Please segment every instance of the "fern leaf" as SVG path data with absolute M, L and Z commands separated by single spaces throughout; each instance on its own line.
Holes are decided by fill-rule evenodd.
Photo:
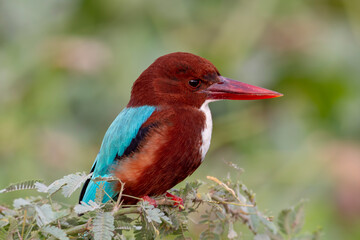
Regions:
M 66 185 L 62 188 L 62 194 L 66 197 L 68 197 L 80 187 L 81 187 L 84 182 L 89 178 L 91 177 L 92 173 L 88 174 L 80 173 L 75 173 L 77 174 L 72 174 L 68 175 L 63 178 Z
M 160 209 L 156 208 L 152 205 L 151 205 L 146 202 L 145 201 L 143 207 L 146 217 L 146 218 L 149 223 L 153 221 L 158 223 L 162 223 L 162 221 L 163 221 L 171 225 L 172 224 L 170 218 L 165 215 Z
M 100 177 L 96 177 L 92 179 L 92 181 L 97 182 L 101 181 L 112 182 L 117 182 L 120 180 L 115 176 L 114 176 L 107 174 L 109 175 L 107 175 Z
M 53 211 L 50 205 L 49 204 L 45 204 L 41 206 L 35 206 L 35 210 L 37 214 L 36 217 L 36 221 L 38 226 L 41 227 L 48 224 L 56 219 L 55 213 Z
M 111 240 L 114 234 L 113 232 L 114 230 L 114 218 L 110 212 L 98 212 L 94 220 L 93 225 L 94 239 L 97 240 Z
M 51 195 L 58 191 L 59 189 L 65 185 L 65 180 L 64 182 L 63 178 L 55 181 L 48 186 L 44 185 L 46 184 L 38 183 L 36 184 L 36 188 L 38 192 L 42 192 L 47 193 Z
M 35 187 L 38 192 L 42 192 L 46 193 L 48 192 L 48 188 L 45 184 L 38 182 L 36 182 L 35 185 Z
M 134 230 L 135 240 L 151 240 L 156 238 L 150 230 L 149 232 L 146 226 L 145 218 L 142 217 L 141 221 L 137 221 L 136 223 L 139 227 Z
M 82 214 L 91 211 L 93 211 L 100 208 L 101 206 L 95 202 L 91 200 L 87 203 L 83 202 L 80 203 L 82 204 L 78 204 L 74 207 L 74 211 L 78 214 Z
M 75 174 L 70 174 L 62 178 L 55 181 L 48 186 L 44 184 L 40 183 L 36 183 L 35 185 L 38 192 L 42 192 L 47 193 L 51 195 L 58 191 L 62 188 L 62 194 L 66 197 L 68 197 L 82 185 L 92 174 L 92 173 L 87 175 L 84 173 L 77 173 Z
M 47 226 L 42 229 L 43 234 L 44 233 L 49 234 L 57 238 L 57 239 L 64 240 L 69 240 L 69 239 L 66 234 L 63 230 L 57 227 L 53 226 Z
M 18 209 L 25 206 L 31 205 L 31 202 L 28 200 L 21 198 L 17 198 L 19 199 L 15 199 L 13 203 L 14 208 L 17 209 Z
M 41 182 L 41 180 L 28 180 L 30 181 L 26 181 L 14 184 L 9 185 L 8 187 L 1 190 L 0 189 L 0 193 L 5 193 L 14 191 L 23 190 L 34 189 L 36 188 L 35 185 L 37 182 Z
M 280 212 L 278 219 L 278 224 L 281 231 L 282 232 L 287 235 L 289 235 L 293 233 L 293 224 L 295 220 L 295 215 L 292 209 L 290 207 L 289 209 L 285 209 Z
M 0 221 L 0 229 L 1 229 L 5 226 L 9 224 L 9 220 L 7 219 L 2 215 Z M 1 240 L 1 237 L 0 239 Z
M 0 228 L 0 240 L 5 240 L 6 239 L 8 234 L 7 235 L 7 231 L 3 228 Z

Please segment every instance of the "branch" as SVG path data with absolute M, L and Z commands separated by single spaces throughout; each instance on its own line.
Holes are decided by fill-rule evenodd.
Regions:
M 227 202 L 223 199 L 217 196 L 213 195 L 212 194 L 211 198 L 218 202 L 216 203 L 222 204 L 226 212 L 232 215 L 233 216 L 241 218 L 243 221 L 248 227 L 251 232 L 255 235 L 257 234 L 257 233 L 250 223 L 249 220 L 249 216 L 248 218 L 249 213 L 245 212 L 240 209 L 237 209 L 237 211 L 235 211 L 229 208 L 229 203 Z M 246 205 L 244 206 L 249 206 L 254 207 L 253 205 Z
M 70 228 L 64 231 L 68 235 L 73 235 L 77 234 L 82 233 L 91 229 L 92 227 L 91 220 L 93 219 L 89 219 L 89 220 L 87 223 Z M 134 207 L 124 208 L 117 211 L 112 215 L 115 217 L 127 214 L 137 213 L 141 213 L 141 208 L 136 206 Z

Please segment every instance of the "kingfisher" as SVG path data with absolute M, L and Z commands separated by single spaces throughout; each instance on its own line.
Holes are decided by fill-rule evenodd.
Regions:
M 80 195 L 79 202 L 87 203 L 91 200 L 95 201 L 96 190 L 102 185 L 105 194 L 101 202 L 106 202 L 112 199 L 117 200 L 122 183 L 123 185 L 123 195 L 136 197 L 122 197 L 125 204 L 135 204 L 140 197 L 151 202 L 151 197 L 165 194 L 177 203 L 182 203 L 182 199 L 166 192 L 190 175 L 198 168 L 203 161 L 210 145 L 212 130 L 212 118 L 208 103 L 220 100 L 251 100 L 273 98 L 283 96 L 280 93 L 223 77 L 212 63 L 206 59 L 190 53 L 176 52 L 159 57 L 143 72 L 133 84 L 129 103 L 120 113 L 111 124 L 105 134 L 99 151 L 91 169 L 92 177 L 85 182 Z M 115 177 L 122 181 L 105 181 L 95 182 L 91 180 L 98 177 Z

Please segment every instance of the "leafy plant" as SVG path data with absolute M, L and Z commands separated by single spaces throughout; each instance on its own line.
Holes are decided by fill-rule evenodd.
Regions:
M 120 198 L 115 202 L 101 203 L 102 197 L 105 193 L 101 185 L 96 195 L 96 200 L 69 207 L 63 204 L 52 200 L 52 195 L 59 191 L 66 197 L 70 196 L 91 176 L 83 173 L 69 174 L 47 186 L 39 181 L 28 181 L 12 185 L 0 191 L 1 194 L 12 191 L 36 188 L 39 192 L 47 193 L 46 197 L 41 196 L 15 199 L 12 207 L 0 206 L 0 239 L 94 239 L 98 240 L 115 239 L 161 239 L 165 238 L 178 239 L 189 239 L 196 234 L 188 231 L 189 218 L 201 214 L 198 223 L 203 229 L 198 238 L 203 239 L 243 239 L 243 232 L 239 231 L 237 226 L 240 224 L 247 227 L 251 239 L 257 240 L 308 239 L 320 239 L 319 231 L 309 234 L 302 234 L 301 230 L 304 222 L 304 200 L 294 207 L 281 211 L 277 219 L 277 225 L 273 217 L 265 215 L 258 209 L 254 193 L 243 184 L 228 178 L 222 181 L 214 177 L 208 176 L 209 183 L 198 181 L 187 183 L 184 188 L 172 191 L 184 199 L 184 208 L 174 207 L 173 201 L 164 196 L 156 197 L 157 208 L 146 201 L 139 201 L 137 205 L 123 206 Z M 199 192 L 199 187 L 207 187 L 208 191 L 204 193 Z

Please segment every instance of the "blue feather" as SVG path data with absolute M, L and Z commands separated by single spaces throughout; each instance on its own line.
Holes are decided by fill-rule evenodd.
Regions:
M 155 107 L 151 106 L 140 106 L 142 107 L 126 108 L 115 118 L 105 134 L 100 150 L 93 165 L 93 174 L 92 178 L 101 177 L 109 177 L 113 166 L 114 159 L 118 156 L 122 156 L 125 150 L 136 136 L 141 126 L 151 115 L 155 111 Z M 91 200 L 95 201 L 95 196 L 96 190 L 103 181 L 95 183 L 91 180 L 88 185 L 84 185 L 86 189 L 84 196 L 80 200 L 86 203 Z M 104 190 L 109 196 L 114 197 L 118 194 L 113 191 L 114 184 L 110 182 L 104 182 Z M 102 201 L 103 202 L 110 200 L 106 193 Z

